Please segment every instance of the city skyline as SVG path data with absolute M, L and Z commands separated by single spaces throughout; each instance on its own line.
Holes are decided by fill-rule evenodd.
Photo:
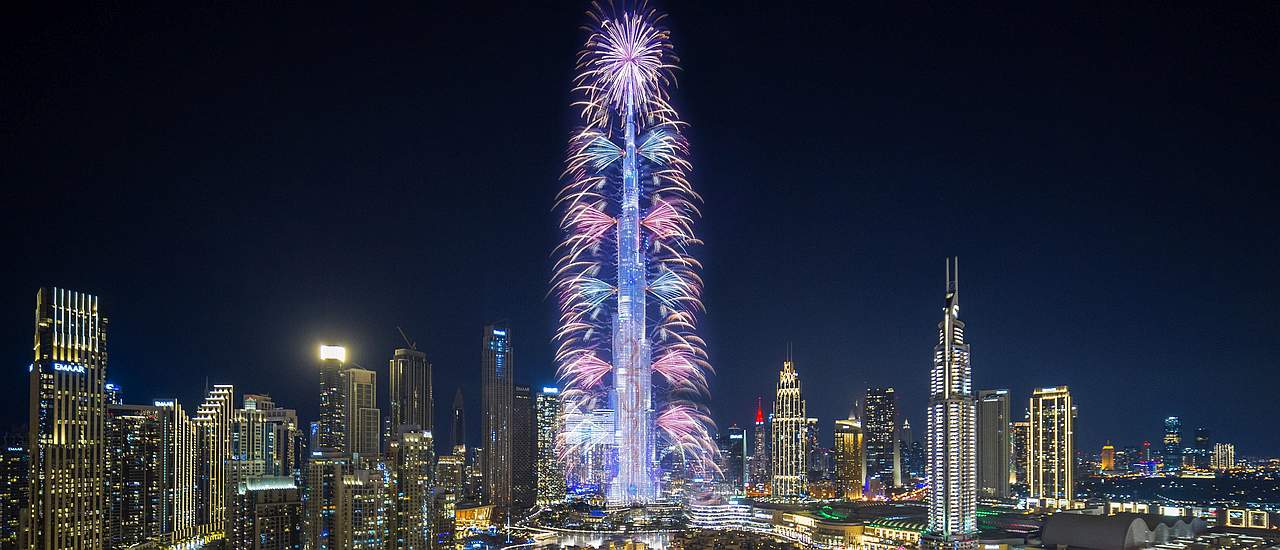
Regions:
M 1099 153 L 1120 189 L 1097 203 L 1066 192 L 1068 181 L 1016 163 L 1007 174 L 955 164 L 976 145 L 946 154 L 928 142 L 906 140 L 883 126 L 913 119 L 875 118 L 868 125 L 908 151 L 913 143 L 960 173 L 908 171 L 874 147 L 853 147 L 855 191 L 841 191 L 842 177 L 810 167 L 788 187 L 794 199 L 763 189 L 777 169 L 747 158 L 739 168 L 719 159 L 767 144 L 759 132 L 736 137 L 720 119 L 743 106 L 739 99 L 718 107 L 709 97 L 757 82 L 749 76 L 715 73 L 728 54 L 709 37 L 682 32 L 688 75 L 677 75 L 700 152 L 694 177 L 707 202 L 720 204 L 702 227 L 708 244 L 706 339 L 719 374 L 712 383 L 710 407 L 719 426 L 752 424 L 755 395 L 771 395 L 769 382 L 789 340 L 808 380 L 840 375 L 848 387 L 806 387 L 806 401 L 830 440 L 830 420 L 843 417 L 867 387 L 893 386 L 907 420 L 922 428 L 928 358 L 917 345 L 933 333 L 936 258 L 953 253 L 966 258 L 966 317 L 983 352 L 975 358 L 975 388 L 1009 387 L 1016 421 L 1033 387 L 1069 386 L 1081 410 L 1081 449 L 1159 441 L 1164 417 L 1180 416 L 1188 431 L 1204 425 L 1243 455 L 1280 452 L 1280 436 L 1251 433 L 1246 419 L 1262 414 L 1255 388 L 1214 380 L 1186 381 L 1209 369 L 1226 380 L 1266 369 L 1275 344 L 1254 336 L 1274 333 L 1275 322 L 1262 312 L 1274 300 L 1274 255 L 1245 253 L 1269 243 L 1250 189 L 1274 178 L 1276 163 L 1257 156 L 1269 138 L 1244 144 L 1226 138 L 1202 106 L 1194 128 L 1224 142 L 1211 165 L 1238 186 L 1208 200 L 1213 223 L 1186 213 L 1204 208 L 1187 160 L 1131 168 L 1118 160 L 1134 146 L 1141 155 L 1204 144 L 1181 129 L 1148 145 L 1103 140 L 1097 147 L 1074 143 L 1102 127 L 1102 113 L 1086 116 L 1080 133 L 1058 128 L 1050 139 L 1077 158 Z M 11 358 L 12 384 L 28 362 L 31 298 L 39 286 L 65 286 L 102 297 L 113 321 L 110 380 L 121 385 L 130 404 L 174 395 L 183 403 L 200 403 L 205 378 L 271 397 L 312 421 L 318 408 L 313 384 L 289 384 L 314 377 L 314 348 L 323 341 L 347 346 L 353 361 L 387 377 L 383 365 L 403 342 L 394 327 L 403 325 L 435 368 L 437 396 L 463 388 L 475 438 L 479 406 L 475 330 L 492 319 L 509 318 L 521 337 L 521 384 L 554 385 L 550 350 L 554 305 L 544 299 L 553 229 L 519 235 L 525 227 L 545 227 L 570 111 L 564 96 L 581 5 L 536 14 L 551 30 L 511 29 L 550 47 L 537 55 L 547 79 L 523 71 L 540 107 L 534 138 L 516 162 L 545 154 L 519 178 L 481 168 L 483 190 L 503 193 L 482 231 L 422 202 L 393 206 L 426 182 L 454 179 L 445 169 L 408 160 L 431 142 L 417 133 L 376 184 L 377 198 L 349 203 L 362 220 L 382 209 L 443 218 L 417 231 L 394 221 L 373 229 L 324 229 L 308 219 L 349 197 L 344 177 L 319 178 L 322 165 L 302 163 L 317 187 L 287 185 L 250 198 L 243 205 L 219 201 L 204 181 L 227 185 L 246 168 L 209 167 L 212 146 L 176 127 L 179 157 L 198 170 L 191 180 L 159 158 L 149 179 L 134 160 L 112 160 L 86 181 L 56 166 L 46 177 L 34 177 L 35 163 L 15 163 L 13 175 L 80 193 L 72 200 L 103 205 L 94 220 L 151 220 L 172 230 L 148 236 L 133 225 L 103 228 L 103 235 L 68 239 L 70 229 L 50 228 L 68 250 L 42 250 L 39 236 L 21 237 L 16 253 L 28 259 L 3 276 L 3 355 Z M 1021 219 L 1022 226 L 983 222 L 931 243 L 898 219 L 915 221 L 956 200 L 976 218 Z M 475 282 L 451 273 L 421 279 L 374 269 L 385 252 L 414 251 L 435 257 L 461 257 L 457 269 L 426 263 L 433 270 L 475 274 Z M 894 72 L 868 58 L 871 74 L 897 83 L 870 82 L 868 105 L 892 106 L 889 91 L 918 86 L 922 76 Z M 245 97 L 211 94 L 188 82 L 184 92 L 209 101 L 209 113 L 252 113 Z M 1131 401 L 1096 381 L 1099 370 L 1123 378 L 1147 374 L 1149 389 Z M 1153 186 L 1133 183 L 1151 171 L 1175 183 L 1164 207 L 1140 213 Z M 1006 115 L 983 127 L 989 148 L 1023 156 L 1029 151 L 988 135 L 1029 126 Z M 71 137 L 74 159 L 95 159 L 87 147 L 114 118 L 94 114 L 84 137 Z M 1206 386 L 1239 394 L 1219 414 L 1187 393 Z M 122 132 L 153 158 L 164 156 L 143 123 L 125 121 Z M 1084 209 L 1083 223 L 1025 203 L 1039 198 Z M 91 76 L 116 95 L 144 76 L 128 68 L 119 77 Z M 494 250 L 511 254 L 521 276 L 484 270 Z M 693 29 L 710 17 L 705 8 L 688 7 L 673 24 Z M 1168 128 L 1141 117 L 1120 117 L 1121 133 Z M 1186 92 L 1169 91 L 1144 114 L 1187 105 Z M 18 431 L 26 406 L 20 403 L 3 407 L 5 431 Z M 787 58 L 808 67 L 818 62 L 792 51 L 759 52 L 769 64 Z M 1101 107 L 1088 100 L 1053 96 L 1076 116 Z M 301 201 L 275 222 L 262 209 L 300 195 Z M 161 212 L 189 199 L 197 203 L 191 222 Z M 816 204 L 830 192 L 855 213 L 839 221 L 831 204 Z M 1050 353 L 1061 338 L 1086 344 L 1068 357 Z M 379 173 L 366 152 L 345 175 Z M 467 231 L 468 244 L 435 239 L 430 231 Z M 782 216 L 772 237 L 750 226 L 774 214 Z M 170 324 L 150 313 L 177 304 L 183 321 Z M 827 76 L 797 69 L 798 86 L 818 86 Z M 1206 86 L 1169 71 L 1155 75 L 1161 83 Z M 1063 322 L 1050 331 L 1034 330 L 1050 307 Z M 374 74 L 407 61 L 394 56 L 354 74 Z M 749 30 L 765 8 L 729 16 Z M 55 130 L 40 130 L 17 152 L 46 144 Z M 394 145 L 402 126 L 374 131 L 379 143 Z M 940 122 L 951 136 L 975 120 L 961 117 Z M 15 212 L 5 230 L 32 225 L 31 213 Z M 839 120 L 859 120 L 873 107 L 830 113 Z M 982 192 L 972 199 L 943 185 L 954 180 Z M 225 245 L 260 233 L 267 241 L 242 249 Z M 302 157 L 293 152 L 268 165 L 270 175 Z M 460 201 L 467 194 L 436 184 L 444 201 Z M 1015 94 L 995 95 L 1020 112 L 1028 106 Z M 825 345 L 833 341 L 861 353 L 851 359 Z M 1167 44 L 1163 31 L 1141 26 L 1141 35 Z M 374 109 L 358 116 L 374 125 L 387 117 Z M 255 86 L 252 78 L 222 69 L 229 80 Z M 1211 68 L 1185 50 L 1174 50 L 1205 72 Z M 1104 413 L 1129 419 L 1112 427 L 1098 421 Z M 1175 358 L 1161 343 L 1190 342 Z M 1238 54 L 1247 37 L 1216 46 Z M 1063 37 L 1051 33 L 1033 44 L 1045 49 Z M 931 43 L 907 51 L 908 57 L 935 53 Z M 447 399 L 436 399 L 435 418 L 447 418 Z M 999 167 L 1003 154 L 982 153 L 982 162 Z M 747 187 L 734 182 L 754 170 L 762 175 Z M 840 148 L 867 144 L 855 139 L 819 145 Z M 245 57 L 249 42 L 232 44 L 232 57 Z M 196 67 L 213 63 L 197 43 Z M 246 40 L 262 40 L 266 30 L 250 26 Z M 1101 169 L 1070 172 L 1100 182 Z M 1015 235 L 1028 227 L 1044 234 L 1044 240 Z M 737 258 L 741 242 L 749 242 L 753 258 Z M 1030 86 L 1057 80 L 1034 71 Z M 175 120 L 212 122 L 179 110 Z M 1257 107 L 1216 105 L 1237 115 Z M 1078 229 L 1093 249 L 1071 244 Z M 290 52 L 321 68 L 330 61 Z M 311 77 L 277 82 L 288 91 Z M 408 29 L 392 24 L 393 35 L 409 40 Z M 140 200 L 149 188 L 164 190 L 156 199 Z M 772 200 L 803 208 L 764 208 Z M 813 122 L 799 116 L 790 123 L 808 129 Z M 530 203 L 538 207 L 495 224 Z M 261 153 L 257 144 L 229 156 Z M 1053 161 L 1052 155 L 1032 155 L 1031 163 Z M 174 259 L 154 255 L 151 249 L 174 251 Z M 91 56 L 74 58 L 72 64 L 93 65 Z M 980 74 L 994 65 L 968 62 Z M 234 127 L 212 123 L 224 137 Z M 120 188 L 127 178 L 146 183 Z M 278 305 L 257 316 L 264 302 Z M 858 236 L 848 243 L 832 234 Z M 907 254 L 896 247 L 920 244 Z

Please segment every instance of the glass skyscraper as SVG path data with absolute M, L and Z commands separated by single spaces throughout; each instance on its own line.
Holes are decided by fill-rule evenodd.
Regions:
M 494 504 L 498 514 L 506 514 L 512 502 L 512 421 L 514 389 L 514 360 L 512 351 L 510 328 L 504 323 L 495 323 L 485 327 L 482 336 L 482 440 L 480 444 L 484 451 L 484 494 L 490 504 Z

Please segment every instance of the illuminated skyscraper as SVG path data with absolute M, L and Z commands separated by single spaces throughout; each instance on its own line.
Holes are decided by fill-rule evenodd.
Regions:
M 564 420 L 558 387 L 543 387 L 536 399 L 537 461 L 536 473 L 537 483 L 537 492 L 536 499 L 538 505 L 546 505 L 563 501 L 566 495 L 566 474 L 564 466 L 556 450 L 556 441 L 564 425 Z
M 926 460 L 923 442 L 915 438 L 908 419 L 903 418 L 899 433 L 899 447 L 901 480 L 904 485 L 914 478 L 921 479 L 925 478 Z
M 1004 389 L 978 391 L 977 405 L 977 425 L 978 491 L 983 498 L 1003 499 L 1009 497 L 1010 459 L 1011 443 L 1009 438 L 1010 418 L 1010 398 L 1008 390 Z
M 345 425 L 344 430 L 347 439 L 346 452 L 358 454 L 362 458 L 370 458 L 379 456 L 381 452 L 381 412 L 377 405 L 377 393 L 376 372 L 359 368 L 348 368 L 342 371 L 342 377 Z
M 1164 419 L 1164 430 L 1162 454 L 1163 467 L 1167 471 L 1173 472 L 1179 470 L 1181 466 L 1183 453 L 1182 436 L 1182 423 L 1179 417 L 1171 416 Z
M 509 327 L 504 322 L 485 326 L 482 337 L 482 436 L 484 479 L 484 494 L 489 503 L 495 505 L 499 514 L 506 515 L 512 503 L 512 423 L 514 388 L 514 360 Z
M 1213 451 L 1212 438 L 1209 430 L 1204 427 L 1197 427 L 1194 433 L 1194 445 L 1189 451 L 1190 459 L 1190 465 L 1202 470 L 1211 468 L 1211 458 Z
M 700 242 L 692 232 L 700 201 L 690 182 L 684 126 L 668 99 L 677 63 L 668 31 L 660 26 L 663 16 L 652 8 L 594 4 L 586 42 L 580 53 L 574 88 L 582 122 L 570 141 L 562 191 L 556 201 L 564 237 L 556 250 L 553 291 L 560 305 L 560 328 L 556 331 L 558 374 L 565 386 L 567 426 L 588 430 L 571 438 L 593 449 L 564 446 L 564 455 L 575 472 L 589 472 L 601 463 L 579 464 L 579 460 L 605 452 L 609 463 L 605 494 L 611 505 L 648 504 L 660 496 L 658 449 L 680 448 L 680 463 L 696 472 L 715 467 L 714 425 L 696 396 L 706 395 L 709 366 L 702 338 L 696 334 L 702 287 L 699 262 L 689 254 Z M 607 415 L 613 419 L 613 429 L 602 433 L 593 422 Z M 606 442 L 587 435 L 599 433 L 612 434 Z
M 227 499 L 231 481 L 228 468 L 233 460 L 231 444 L 231 422 L 234 412 L 234 387 L 230 385 L 214 385 L 202 404 L 198 407 L 193 421 L 197 437 L 196 474 L 196 534 L 205 535 L 225 531 L 227 519 Z
M 388 467 L 392 481 L 389 495 L 392 501 L 390 509 L 390 527 L 388 548 L 392 550 L 428 550 L 431 539 L 433 474 L 435 466 L 434 445 L 431 432 L 412 425 L 402 425 L 398 433 L 388 444 Z
M 321 345 L 320 350 L 320 383 L 321 389 L 319 418 L 317 425 L 316 441 L 312 441 L 312 446 L 321 452 L 343 452 L 347 450 L 345 386 L 343 376 L 345 370 L 346 350 L 340 346 Z
M 1048 508 L 1068 508 L 1074 500 L 1074 420 L 1075 412 L 1067 386 L 1034 389 L 1030 402 L 1028 453 L 1028 487 L 1032 505 Z
M 535 503 L 537 491 L 537 431 L 535 407 L 531 387 L 526 385 L 515 385 L 512 406 L 512 501 L 514 508 L 518 510 L 532 508 Z
M 857 500 L 862 498 L 863 494 L 865 469 L 864 454 L 864 435 L 861 421 L 852 410 L 849 419 L 836 419 L 834 429 L 834 447 L 836 468 L 835 481 L 836 497 L 848 500 Z
M 338 487 L 335 512 L 337 536 L 336 546 L 329 547 L 335 550 L 384 550 L 390 531 L 390 514 L 388 494 L 388 481 L 385 471 L 380 468 L 358 469 L 342 477 L 342 482 Z
M 1027 483 L 1027 471 L 1029 460 L 1029 443 L 1030 424 L 1029 420 L 1010 422 L 1010 436 L 1011 470 L 1010 479 L 1012 483 L 1025 487 Z
M 292 477 L 300 475 L 303 453 L 302 444 L 303 440 L 296 410 L 277 407 L 269 395 L 247 394 L 243 398 L 243 408 L 235 411 L 232 424 L 232 452 L 234 459 L 235 478 L 233 484 L 252 477 Z
M 972 386 L 969 345 L 964 338 L 965 323 L 958 318 L 958 259 L 953 273 L 951 261 L 947 261 L 944 318 L 938 325 L 938 334 L 930 380 L 930 396 L 927 414 L 927 432 L 928 528 L 922 539 L 922 545 L 937 548 L 975 548 L 977 543 L 977 463 L 975 401 Z M 1005 458 L 1003 466 L 1007 467 L 1007 455 L 993 449 L 994 454 Z M 1007 404 L 1001 421 L 1007 422 Z
M 31 460 L 29 503 L 29 548 L 33 550 L 103 550 L 105 545 L 105 421 L 107 350 L 107 318 L 100 312 L 97 296 L 58 288 L 40 288 L 36 297 L 33 363 L 30 368 L 28 438 Z
M 1215 444 L 1211 464 L 1212 469 L 1219 471 L 1227 471 L 1232 470 L 1236 467 L 1235 458 L 1235 449 L 1233 444 L 1220 442 Z
M 432 366 L 426 359 L 425 354 L 415 349 L 403 349 L 396 349 L 390 363 L 389 383 L 391 400 L 391 424 L 394 432 L 404 425 L 413 425 L 429 431 L 434 429 L 432 377 Z
M 306 463 L 305 488 L 305 521 L 306 549 L 311 550 L 339 550 L 345 548 L 349 539 L 344 537 L 344 524 L 338 517 L 339 500 L 343 497 L 343 487 L 346 474 L 352 470 L 351 458 L 341 453 L 323 453 L 310 457 Z
M 867 390 L 862 420 L 865 437 L 866 483 L 870 489 L 873 479 L 881 494 L 886 489 L 900 485 L 901 479 L 898 444 L 898 438 L 896 432 L 897 419 L 896 394 L 893 388 L 872 388 Z
M 249 479 L 236 484 L 231 495 L 232 513 L 226 538 L 233 550 L 299 550 L 305 547 L 304 524 L 303 520 L 304 506 L 300 490 L 292 477 L 277 477 L 268 476 Z
M 10 550 L 19 548 L 19 543 L 22 527 L 21 515 L 27 504 L 29 489 L 28 477 L 30 473 L 30 464 L 25 434 L 5 434 L 0 440 L 0 549 Z
M 807 421 L 804 401 L 801 394 L 800 380 L 792 359 L 784 361 L 777 386 L 772 423 L 772 473 L 771 496 L 780 499 L 801 499 L 807 497 L 806 452 L 806 427 Z
M 746 471 L 746 431 L 735 424 L 730 426 L 720 438 L 720 450 L 722 463 L 721 468 L 724 480 L 730 487 L 730 494 L 736 495 L 743 493 L 745 487 Z
M 160 507 L 166 499 L 164 473 L 165 457 L 166 408 L 151 406 L 124 405 L 109 405 L 106 411 L 106 491 L 107 511 L 106 532 L 107 548 L 126 548 L 163 533 Z
M 1116 452 L 1114 446 L 1108 443 L 1103 446 L 1100 455 L 1100 465 L 1099 469 L 1103 472 L 1110 472 L 1115 470 L 1115 458 Z
M 753 427 L 753 443 L 747 477 L 747 483 L 762 489 L 770 482 L 771 458 L 766 450 L 766 443 L 768 439 L 768 430 L 762 404 L 762 397 L 757 397 L 757 410 Z

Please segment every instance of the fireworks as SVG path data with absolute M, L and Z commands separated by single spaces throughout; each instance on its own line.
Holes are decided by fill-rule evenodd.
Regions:
M 716 453 L 711 419 L 694 400 L 707 396 L 710 367 L 703 342 L 696 332 L 697 314 L 702 311 L 700 265 L 688 252 L 699 243 L 693 232 L 700 199 L 689 182 L 688 147 L 679 117 L 668 101 L 676 61 L 668 32 L 659 26 L 663 16 L 645 6 L 619 11 L 594 3 L 586 43 L 577 60 L 578 74 L 574 81 L 583 126 L 569 140 L 563 187 L 556 201 L 564 237 L 557 249 L 552 292 L 561 307 L 556 358 L 568 416 L 560 450 L 571 467 L 601 448 L 610 448 L 609 500 L 622 503 L 648 502 L 656 499 L 657 456 L 674 451 L 708 471 L 715 471 Z

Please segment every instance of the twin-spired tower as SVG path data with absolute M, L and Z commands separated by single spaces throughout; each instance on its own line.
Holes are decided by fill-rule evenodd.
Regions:
M 957 549 L 976 548 L 977 524 L 976 403 L 974 397 L 970 359 L 970 347 L 964 336 L 965 323 L 959 319 L 958 259 L 947 259 L 944 317 L 938 324 L 938 340 L 934 348 L 934 357 L 930 380 L 930 396 L 927 414 L 928 527 L 922 539 L 922 547 Z
M 617 10 L 596 3 L 589 13 L 588 38 L 578 57 L 574 93 L 582 124 L 570 139 L 563 187 L 556 201 L 564 236 L 557 253 L 553 284 L 560 308 L 557 357 L 558 375 L 565 387 L 566 430 L 558 446 L 569 468 L 570 482 L 601 482 L 611 505 L 643 504 L 659 499 L 659 464 L 678 464 L 701 473 L 716 467 L 712 424 L 700 399 L 706 397 L 709 366 L 703 342 L 696 332 L 696 316 L 702 311 L 700 265 L 688 252 L 700 243 L 691 230 L 700 199 L 687 179 L 691 169 L 681 120 L 668 100 L 676 61 L 668 32 L 659 26 L 664 16 L 646 7 Z

